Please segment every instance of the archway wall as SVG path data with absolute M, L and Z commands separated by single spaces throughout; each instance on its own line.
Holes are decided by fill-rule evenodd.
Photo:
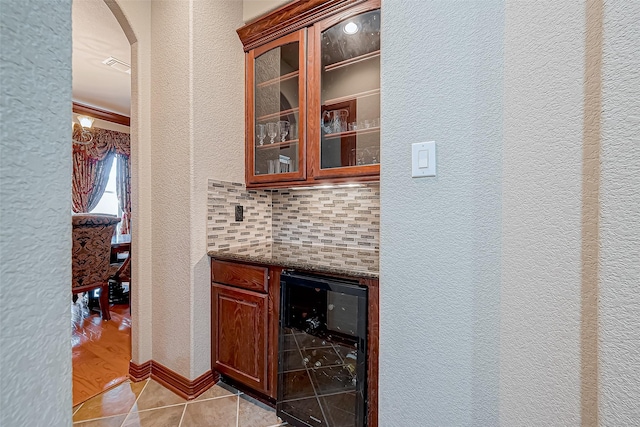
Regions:
M 210 351 L 210 282 L 209 261 L 206 253 L 207 183 L 208 178 L 243 181 L 244 105 L 244 58 L 241 44 L 234 31 L 242 24 L 242 3 L 231 1 L 201 2 L 202 1 L 153 1 L 151 9 L 152 33 L 152 50 L 151 73 L 154 89 L 151 98 L 152 148 L 153 260 L 153 359 L 187 378 L 195 378 L 211 368 Z
M 70 344 L 71 258 L 71 178 L 70 123 L 72 119 L 71 72 L 72 56 L 71 0 L 59 0 L 54 3 L 37 0 L 2 1 L 0 7 L 0 306 L 0 426 L 71 426 L 71 349 Z
M 133 73 L 132 78 L 132 190 L 133 212 L 132 361 L 138 365 L 152 359 L 189 378 L 195 378 L 210 369 L 210 283 L 209 262 L 206 252 L 207 179 L 211 178 L 239 182 L 244 180 L 244 54 L 234 30 L 242 25 L 242 2 L 229 2 L 106 0 L 112 9 L 132 44 Z
M 114 13 L 124 27 L 131 24 L 132 32 L 124 29 L 132 42 L 132 147 L 133 252 L 132 321 L 132 360 L 139 364 L 152 359 L 189 378 L 195 378 L 210 369 L 210 277 L 206 252 L 206 213 L 207 179 L 243 180 L 244 55 L 234 30 L 242 24 L 242 3 L 230 1 L 204 2 L 161 1 L 157 2 L 118 0 Z
M 193 316 L 192 329 L 192 361 L 191 374 L 194 378 L 211 368 L 210 354 L 211 344 L 210 340 L 211 308 L 210 262 L 207 253 L 207 239 L 206 235 L 208 178 L 232 182 L 244 182 L 244 121 L 245 117 L 244 106 L 244 51 L 235 30 L 242 26 L 242 2 L 233 1 L 193 1 L 193 74 L 192 79 L 193 101 L 193 120 L 192 161 L 191 236 L 190 255 L 193 274 L 191 312 Z
M 151 183 L 152 179 L 151 160 L 151 40 L 151 2 L 135 0 L 104 0 L 117 19 L 131 44 L 132 77 L 131 82 L 131 157 L 133 174 L 131 178 L 132 204 L 132 284 L 131 293 L 132 315 L 132 362 L 141 363 L 152 359 L 152 267 L 153 263 L 152 248 L 152 200 Z

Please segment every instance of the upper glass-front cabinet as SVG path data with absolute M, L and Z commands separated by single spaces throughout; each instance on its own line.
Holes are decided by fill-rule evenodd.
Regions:
M 253 106 L 247 110 L 247 147 L 250 151 L 247 161 L 247 181 L 251 183 L 298 180 L 305 178 L 305 159 L 304 155 L 306 126 L 304 120 L 306 111 L 305 94 L 306 71 L 305 64 L 305 30 L 301 30 L 249 52 L 250 57 L 247 63 L 247 87 L 252 89 L 248 94 L 248 106 Z
M 319 57 L 311 73 L 316 77 L 309 80 L 319 82 L 319 91 L 310 94 L 310 144 L 314 152 L 310 166 L 314 179 L 379 174 L 380 152 L 380 9 L 368 10 L 364 9 L 346 18 L 342 17 L 330 18 L 315 25 L 313 42 Z
M 380 0 L 355 1 L 349 0 L 296 0 L 237 30 L 246 50 L 246 184 L 251 187 L 278 187 L 359 181 L 379 180 L 380 157 Z M 299 28 L 287 34 L 287 28 Z

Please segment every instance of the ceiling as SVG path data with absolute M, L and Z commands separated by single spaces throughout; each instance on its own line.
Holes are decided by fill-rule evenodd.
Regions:
M 72 12 L 73 52 L 73 101 L 128 116 L 130 116 L 131 75 L 101 63 L 111 56 L 130 65 L 130 45 L 122 29 L 112 13 L 103 0 L 74 0 Z

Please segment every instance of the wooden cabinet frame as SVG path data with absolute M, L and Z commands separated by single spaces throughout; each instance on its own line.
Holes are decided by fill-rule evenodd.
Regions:
M 320 120 L 322 115 L 321 90 L 321 65 L 320 57 L 322 32 L 344 20 L 360 14 L 380 8 L 380 0 L 369 0 L 327 18 L 317 23 L 309 30 L 308 43 L 309 68 L 307 72 L 308 88 L 308 113 L 307 123 L 309 140 L 314 142 L 308 144 L 307 155 L 307 168 L 311 177 L 315 180 L 320 180 L 324 181 L 328 178 L 349 178 L 369 175 L 378 178 L 380 173 L 380 164 L 321 169 L 321 125 Z
M 306 162 L 305 158 L 306 148 L 306 126 L 299 126 L 298 135 L 298 158 L 297 171 L 287 173 L 255 175 L 255 156 L 256 144 L 254 136 L 256 123 L 255 104 L 255 59 L 272 49 L 292 43 L 297 42 L 299 50 L 298 91 L 298 113 L 299 123 L 305 124 L 307 107 L 306 100 L 306 66 L 307 62 L 306 51 L 306 29 L 302 29 L 268 43 L 248 52 L 245 65 L 246 69 L 245 84 L 246 97 L 245 110 L 245 128 L 246 132 L 245 161 L 245 179 L 247 184 L 254 184 L 269 183 L 275 181 L 296 181 L 306 179 Z M 267 150 L 272 148 L 265 144 L 261 149 Z
M 277 396 L 279 328 L 280 314 L 280 279 L 283 267 L 236 261 L 226 261 L 211 259 L 212 271 L 219 271 L 221 267 L 229 269 L 236 274 L 217 274 L 212 280 L 211 355 L 212 369 L 253 390 L 263 397 L 269 397 L 273 403 Z M 378 421 L 379 297 L 379 280 L 372 278 L 359 278 L 359 284 L 368 288 L 368 339 L 367 384 L 368 427 L 378 427 Z M 239 321 L 231 322 L 233 331 L 243 328 L 237 323 L 243 319 L 252 320 L 254 325 L 260 323 L 263 327 L 255 327 L 251 335 L 252 341 L 259 350 L 255 352 L 238 354 L 244 360 L 221 360 L 219 347 L 221 336 L 219 320 L 220 312 L 218 304 L 220 300 L 246 307 L 245 313 L 254 313 L 253 317 L 237 315 Z M 267 269 L 268 293 L 257 292 L 247 289 L 244 285 L 246 276 L 239 272 L 253 270 L 257 271 Z M 248 357 L 255 372 L 244 372 L 236 365 L 246 365 Z M 246 336 L 244 341 L 237 338 L 231 342 L 237 347 L 247 343 Z M 340 278 L 345 276 L 324 273 L 324 275 Z M 223 283 L 216 282 L 216 278 L 220 279 Z
M 280 313 L 280 276 L 283 268 L 273 266 L 269 267 L 247 263 L 211 259 L 212 280 L 211 297 L 212 306 L 211 319 L 211 353 L 212 369 L 239 383 L 247 386 L 259 393 L 272 399 L 276 399 L 277 386 L 279 321 Z M 221 301 L 245 308 L 245 313 L 252 313 L 254 318 L 238 317 L 236 322 L 231 323 L 231 328 L 241 329 L 241 320 L 251 320 L 255 323 L 252 332 L 241 336 L 236 332 L 234 341 L 223 343 L 224 337 L 221 330 L 228 319 L 221 319 L 220 305 Z M 242 352 L 236 356 L 240 359 L 225 360 L 224 350 L 220 348 L 221 344 L 237 349 L 251 344 L 258 350 L 253 352 Z M 243 370 L 241 366 L 253 366 L 252 370 Z
M 320 105 L 320 73 L 319 46 L 321 32 L 341 21 L 355 15 L 380 8 L 380 0 L 299 0 L 287 4 L 237 30 L 246 52 L 245 71 L 245 89 L 246 93 L 245 112 L 245 181 L 248 188 L 274 188 L 333 183 L 379 181 L 380 164 L 338 167 L 324 170 L 320 168 L 320 116 L 322 107 Z M 298 170 L 294 172 L 271 174 L 255 174 L 255 167 L 255 59 L 269 50 L 293 42 L 299 41 L 300 54 L 299 75 Z M 344 137 L 355 137 L 355 133 Z

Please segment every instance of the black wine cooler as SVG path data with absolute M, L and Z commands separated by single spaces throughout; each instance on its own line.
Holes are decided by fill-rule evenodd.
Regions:
M 281 302 L 279 350 L 277 415 L 290 424 L 299 427 L 366 427 L 367 365 L 367 289 L 354 281 L 290 272 L 284 272 L 281 277 Z

